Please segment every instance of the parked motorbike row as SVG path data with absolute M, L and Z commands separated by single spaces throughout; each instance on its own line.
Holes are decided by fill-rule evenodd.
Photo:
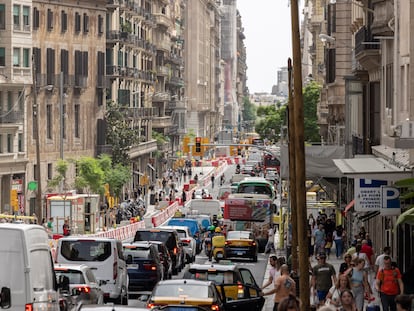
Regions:
M 141 198 L 136 199 L 138 200 L 129 200 L 121 203 L 120 206 L 117 211 L 116 219 L 116 223 L 118 224 L 122 221 L 126 220 L 130 220 L 130 219 L 138 216 L 141 218 L 145 215 L 146 209 L 146 207 L 143 199 Z

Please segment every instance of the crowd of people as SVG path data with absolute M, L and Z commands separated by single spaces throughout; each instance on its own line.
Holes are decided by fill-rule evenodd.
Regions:
M 311 214 L 308 219 L 308 229 L 310 264 L 310 289 L 311 305 L 314 310 L 327 311 L 391 311 L 414 310 L 414 295 L 410 295 L 411 291 L 406 291 L 404 282 L 413 282 L 409 279 L 404 279 L 396 263 L 391 256 L 391 247 L 385 246 L 379 255 L 375 254 L 372 241 L 369 234 L 362 225 L 358 233 L 354 235 L 352 241 L 346 241 L 347 234 L 341 225 L 336 225 L 334 215 L 327 216 L 322 210 L 316 218 Z M 286 306 L 292 310 L 300 310 L 300 304 L 296 297 L 296 285 L 290 277 L 288 265 L 282 269 L 285 263 L 280 263 L 277 257 L 271 254 L 269 258 L 270 269 L 267 282 L 263 285 L 263 289 L 271 284 L 275 285 L 272 291 L 264 292 L 264 296 L 274 294 L 274 311 L 287 311 Z M 339 266 L 339 272 L 329 261 L 329 255 L 336 260 L 342 261 Z M 265 249 L 271 251 L 273 247 L 270 243 Z M 314 259 L 318 260 L 316 264 L 312 265 Z M 270 229 L 269 235 L 273 235 Z M 331 248 L 335 250 L 331 254 Z

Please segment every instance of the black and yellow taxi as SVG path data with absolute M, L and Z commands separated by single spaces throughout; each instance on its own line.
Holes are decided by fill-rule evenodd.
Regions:
M 226 236 L 225 247 L 225 257 L 228 258 L 234 257 L 243 258 L 251 258 L 255 262 L 257 262 L 258 250 L 258 243 L 252 231 L 229 231 Z
M 265 301 L 261 294 L 261 291 L 253 275 L 249 269 L 241 267 L 228 260 L 222 260 L 219 265 L 215 263 L 209 264 L 192 264 L 184 274 L 182 278 L 187 279 L 206 280 L 214 282 L 220 293 L 225 299 L 225 307 L 234 306 L 232 307 L 237 307 L 237 310 L 261 310 Z

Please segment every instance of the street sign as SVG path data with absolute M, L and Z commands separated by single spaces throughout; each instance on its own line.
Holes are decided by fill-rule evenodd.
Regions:
M 400 208 L 399 193 L 398 189 L 387 185 L 389 181 L 364 179 L 355 179 L 355 204 L 354 209 L 358 212 L 363 212 L 380 211 L 382 215 L 387 216 L 398 215 L 401 213 Z

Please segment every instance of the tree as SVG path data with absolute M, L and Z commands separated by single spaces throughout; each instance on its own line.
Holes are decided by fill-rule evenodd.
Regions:
M 321 138 L 319 132 L 319 127 L 317 123 L 317 105 L 319 101 L 320 96 L 321 86 L 317 82 L 313 81 L 306 85 L 303 91 L 303 96 L 304 128 L 304 140 L 308 142 L 320 142 Z
M 119 163 L 123 165 L 128 166 L 130 162 L 129 154 L 128 153 L 131 147 L 132 146 L 138 143 L 139 134 L 138 130 L 132 127 L 130 122 L 127 121 L 125 117 L 125 109 L 130 109 L 121 106 L 117 103 L 112 101 L 108 101 L 107 105 L 107 109 L 105 114 L 105 118 L 107 125 L 107 135 L 106 137 L 108 145 L 109 143 L 112 147 L 112 162 L 115 164 Z
M 68 168 L 68 162 L 62 159 L 58 159 L 55 166 L 55 170 L 57 174 L 50 180 L 47 182 L 48 187 L 53 188 L 61 187 L 62 185 L 62 189 L 58 189 L 61 191 L 65 191 L 63 190 L 68 189 L 68 185 L 65 183 L 67 179 L 65 179 Z
M 280 132 L 282 125 L 286 124 L 286 106 L 282 106 L 279 110 L 273 105 L 269 106 L 262 106 L 257 109 L 257 115 L 259 120 L 256 124 L 255 131 L 264 139 L 268 139 L 273 141 L 277 141 L 280 136 Z
M 243 102 L 242 118 L 245 125 L 244 127 L 246 131 L 250 131 L 254 124 L 256 119 L 256 108 L 250 101 L 248 97 L 244 97 Z
M 104 193 L 105 175 L 103 170 L 97 159 L 90 157 L 83 157 L 76 161 L 76 163 L 78 170 L 78 174 L 75 178 L 75 182 L 77 190 L 82 191 L 87 188 L 87 192 L 92 193 L 103 195 Z

